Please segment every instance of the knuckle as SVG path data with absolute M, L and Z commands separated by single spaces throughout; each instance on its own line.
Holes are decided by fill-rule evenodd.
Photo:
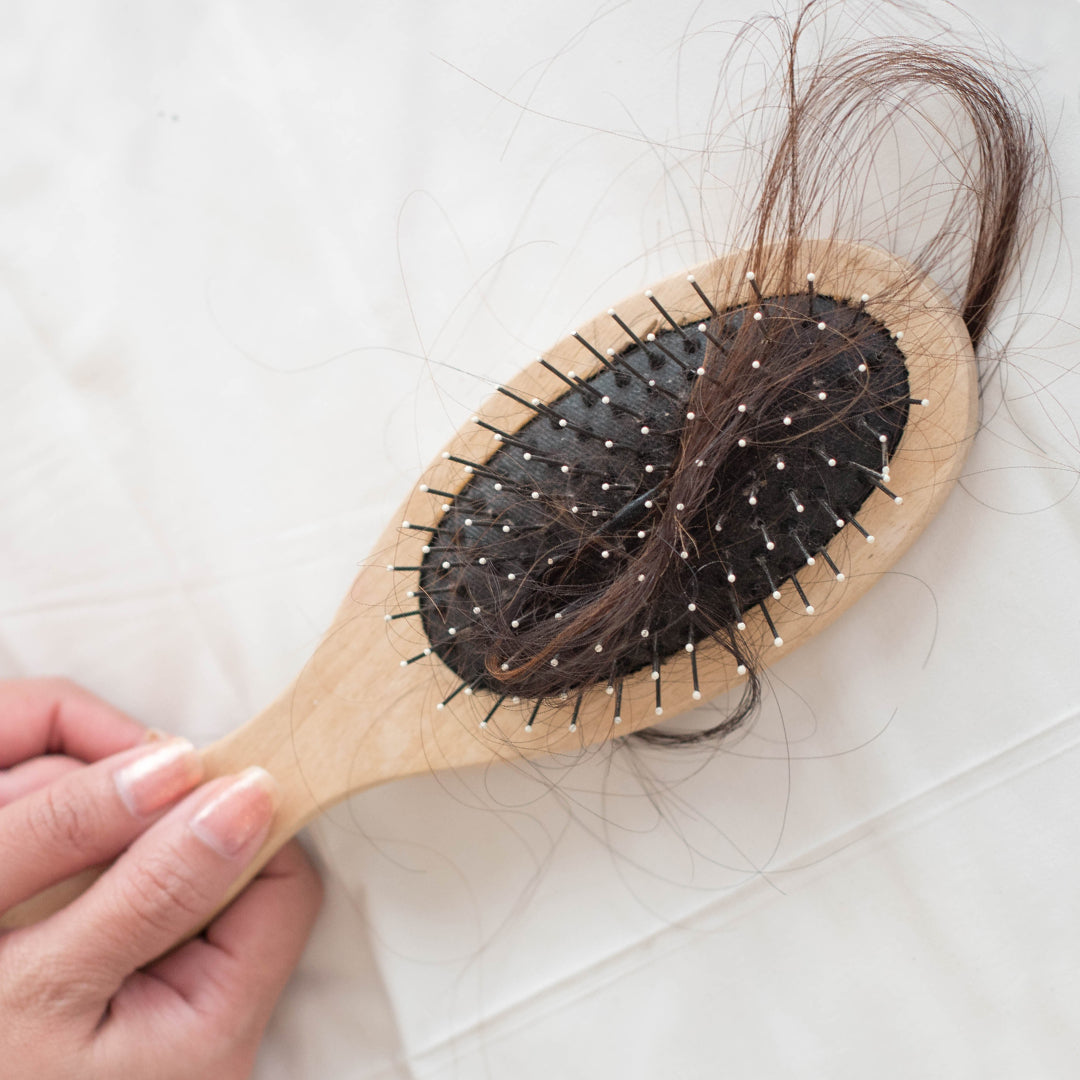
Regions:
M 90 801 L 79 799 L 62 785 L 57 784 L 46 787 L 37 798 L 29 801 L 27 808 L 27 826 L 32 842 L 49 851 L 67 852 L 85 850 L 93 845 L 101 827 L 100 816 Z
M 145 856 L 129 870 L 121 893 L 126 907 L 137 917 L 160 931 L 176 925 L 178 915 L 187 920 L 197 920 L 212 910 L 214 898 L 200 881 L 199 876 L 174 847 L 165 851 Z
M 6 1022 L 13 1022 L 18 1014 L 30 1018 L 67 1012 L 81 1007 L 90 991 L 90 980 L 61 954 L 43 948 L 24 931 L 13 931 L 0 940 L 0 1000 Z

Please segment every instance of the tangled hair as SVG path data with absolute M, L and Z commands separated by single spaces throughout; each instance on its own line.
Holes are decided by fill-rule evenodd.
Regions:
M 856 515 L 874 491 L 889 491 L 889 463 L 922 392 L 910 384 L 896 325 L 885 326 L 874 315 L 874 302 L 900 314 L 925 301 L 928 282 L 959 312 L 974 348 L 985 353 L 989 324 L 1019 266 L 1037 220 L 1047 167 L 1039 128 L 1005 70 L 963 48 L 898 37 L 863 41 L 803 63 L 813 1 L 787 29 L 780 68 L 782 95 L 771 147 L 754 187 L 757 199 L 734 249 L 744 251 L 738 296 L 698 293 L 706 313 L 659 304 L 650 333 L 637 332 L 611 311 L 621 336 L 616 349 L 575 334 L 579 374 L 541 362 L 564 383 L 561 396 L 543 401 L 512 385 L 500 391 L 532 416 L 512 431 L 478 420 L 497 442 L 491 457 L 463 462 L 472 476 L 445 509 L 421 567 L 419 608 L 430 645 L 469 690 L 536 702 L 529 725 L 544 702 L 577 701 L 596 684 L 614 693 L 617 718 L 623 678 L 651 665 L 660 715 L 660 662 L 711 637 L 748 676 L 741 701 L 719 724 L 697 733 L 640 732 L 653 743 L 695 743 L 729 731 L 753 711 L 760 698 L 761 650 L 743 634 L 745 613 L 757 607 L 780 645 L 766 601 L 788 580 L 813 612 L 797 573 L 820 557 L 843 579 L 825 548 L 848 522 L 867 536 Z M 902 271 L 870 296 L 831 295 L 815 285 L 814 268 L 825 269 L 853 244 L 870 244 L 899 256 Z M 878 189 L 882 169 L 895 169 L 897 187 Z

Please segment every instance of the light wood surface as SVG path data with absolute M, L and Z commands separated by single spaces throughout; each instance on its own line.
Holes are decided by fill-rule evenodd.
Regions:
M 459 695 L 442 711 L 435 707 L 461 681 L 434 656 L 402 668 L 400 661 L 428 645 L 417 618 L 385 623 L 384 614 L 416 606 L 404 594 L 417 586 L 418 573 L 387 573 L 386 564 L 420 565 L 425 534 L 399 528 L 403 518 L 422 525 L 437 525 L 441 501 L 416 488 L 408 495 L 345 598 L 325 639 L 292 684 L 263 713 L 203 751 L 209 775 L 226 775 L 257 763 L 280 782 L 284 798 L 265 848 L 229 896 L 234 895 L 288 839 L 320 813 L 351 794 L 400 777 L 491 762 L 500 757 L 569 752 L 655 723 L 652 676 L 648 669 L 626 679 L 620 727 L 612 723 L 612 700 L 600 687 L 585 695 L 576 732 L 569 732 L 567 713 L 541 711 L 531 733 L 523 729 L 532 702 L 500 707 L 484 730 L 478 724 L 495 700 L 486 694 Z M 789 588 L 784 600 L 770 605 L 784 646 L 774 648 L 760 612 L 746 616 L 748 642 L 762 647 L 764 663 L 776 662 L 841 615 L 901 556 L 940 506 L 959 474 L 978 423 L 977 367 L 965 327 L 950 303 L 911 267 L 876 249 L 834 242 L 809 242 L 801 248 L 793 281 L 758 280 L 766 295 L 805 290 L 805 274 L 814 272 L 818 294 L 846 300 L 868 294 L 867 311 L 894 332 L 902 330 L 912 397 L 929 399 L 929 407 L 914 407 L 891 465 L 890 487 L 905 499 L 901 507 L 876 490 L 859 513 L 860 522 L 877 537 L 872 546 L 847 525 L 827 548 L 848 579 L 838 583 L 822 561 L 799 574 L 816 614 L 808 617 Z M 720 308 L 749 300 L 748 257 L 743 251 L 692 270 L 698 283 Z M 703 700 L 707 701 L 742 681 L 730 656 L 713 643 L 701 643 L 697 654 Z M 707 310 L 682 272 L 652 287 L 653 294 L 682 323 L 707 317 Z M 689 657 L 681 652 L 663 664 L 665 720 L 692 707 Z M 88 885 L 92 872 L 37 897 L 7 914 L 0 926 L 9 927 L 40 919 Z M 534 362 L 506 385 L 523 397 L 552 401 L 566 391 L 565 384 Z M 445 446 L 452 454 L 482 463 L 498 449 L 489 432 L 469 422 Z M 498 393 L 483 403 L 476 415 L 513 433 L 534 415 Z M 558 369 L 588 377 L 601 365 L 570 336 L 545 356 Z M 639 336 L 664 329 L 655 307 L 641 294 L 615 307 Z M 470 479 L 461 466 L 439 456 L 419 479 L 430 486 L 455 493 Z M 625 336 L 605 313 L 580 330 L 598 349 L 626 347 Z

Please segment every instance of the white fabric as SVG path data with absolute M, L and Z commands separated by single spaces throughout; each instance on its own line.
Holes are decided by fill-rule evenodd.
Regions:
M 702 178 L 702 133 L 738 99 L 740 71 L 717 93 L 716 67 L 745 4 L 520 2 L 349 3 L 344 0 L 132 4 L 6 0 L 0 42 L 0 675 L 67 673 L 152 724 L 208 741 L 254 713 L 300 668 L 376 535 L 422 467 L 490 387 L 594 312 L 707 254 L 710 226 L 725 219 L 722 159 Z M 694 757 L 622 749 L 534 776 L 506 767 L 388 785 L 337 809 L 315 831 L 330 884 L 330 901 L 260 1054 L 257 1079 L 538 1077 L 1063 1077 L 1074 1072 L 1080 1009 L 1076 784 L 1080 762 L 1078 434 L 1069 263 L 1049 246 L 1028 289 L 1004 396 L 973 452 L 967 480 L 899 568 L 840 623 L 776 668 L 761 720 L 727 748 Z M 1075 198 L 1080 167 L 1080 7 L 1069 1 L 968 0 L 967 7 L 1030 64 L 1053 130 L 1066 238 L 1080 242 Z

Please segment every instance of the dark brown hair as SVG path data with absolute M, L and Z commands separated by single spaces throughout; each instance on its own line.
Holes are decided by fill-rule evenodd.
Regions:
M 757 201 L 738 239 L 755 296 L 734 308 L 719 303 L 709 328 L 696 331 L 673 320 L 656 342 L 629 341 L 623 356 L 604 358 L 599 376 L 572 384 L 559 402 L 535 405 L 536 418 L 518 432 L 494 432 L 504 445 L 462 492 L 436 533 L 421 578 L 421 605 L 431 646 L 470 688 L 542 702 L 575 699 L 597 682 L 617 689 L 623 676 L 661 660 L 709 635 L 748 670 L 743 700 L 720 724 L 698 733 L 642 732 L 652 742 L 693 742 L 731 730 L 760 699 L 759 659 L 739 633 L 740 612 L 768 598 L 808 553 L 822 550 L 835 531 L 836 503 L 850 521 L 865 498 L 888 477 L 887 456 L 901 439 L 911 392 L 892 334 L 845 299 L 793 292 L 790 283 L 807 277 L 799 254 L 807 240 L 870 243 L 908 259 L 909 274 L 892 288 L 894 302 L 931 277 L 954 300 L 975 348 L 985 352 L 989 324 L 1021 261 L 1042 204 L 1046 163 L 1039 129 L 1016 79 L 1003 66 L 965 48 L 899 37 L 874 38 L 804 60 L 817 3 L 808 3 L 784 33 L 773 145 L 752 185 Z M 603 476 L 598 438 L 626 448 L 626 468 L 607 486 L 627 494 L 595 498 L 590 513 L 580 512 L 557 471 L 565 459 L 587 477 Z M 902 126 L 910 137 L 915 174 L 874 191 L 875 165 L 904 166 L 904 152 L 890 160 Z M 857 468 L 841 481 L 821 462 L 824 434 Z M 754 480 L 775 466 L 796 480 L 758 502 Z M 864 370 L 869 355 L 872 375 L 818 402 L 824 372 L 836 383 Z M 601 396 L 621 423 L 598 434 L 592 419 Z M 743 541 L 761 533 L 780 562 L 767 562 Z M 797 487 L 812 489 L 814 512 L 804 514 Z M 656 431 L 668 438 L 657 473 Z M 834 334 L 816 336 L 817 319 L 827 320 Z M 931 150 L 933 168 L 924 172 L 920 155 Z M 648 451 L 638 437 L 653 427 Z M 886 468 L 874 462 L 884 444 Z

